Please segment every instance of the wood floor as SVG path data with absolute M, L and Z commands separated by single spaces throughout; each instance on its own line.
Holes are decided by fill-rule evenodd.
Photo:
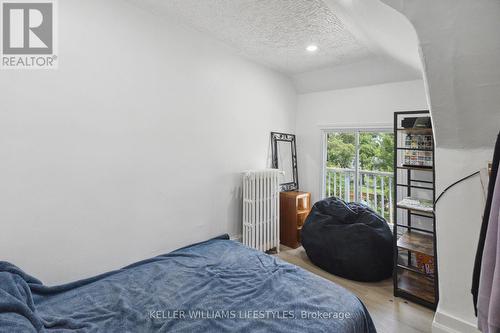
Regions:
M 423 307 L 393 296 L 393 287 L 391 279 L 376 283 L 366 283 L 347 280 L 328 273 L 322 270 L 311 263 L 302 247 L 296 249 L 292 249 L 282 246 L 278 256 L 282 259 L 305 269 L 322 277 L 332 281 L 346 288 L 358 296 L 366 306 L 372 318 L 379 333 L 412 333 L 431 332 L 431 328 L 434 312 Z

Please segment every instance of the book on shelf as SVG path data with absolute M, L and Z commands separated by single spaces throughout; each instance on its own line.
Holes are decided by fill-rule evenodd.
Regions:
M 431 167 L 433 166 L 433 155 L 432 151 L 433 145 L 433 138 L 432 133 L 423 135 L 421 134 L 407 134 L 405 138 L 404 144 L 407 149 L 404 153 L 404 166 Z M 411 149 L 419 149 L 417 150 L 413 150 Z
M 418 269 L 422 272 L 432 277 L 434 276 L 434 258 L 431 256 L 420 253 L 416 253 L 416 260 Z

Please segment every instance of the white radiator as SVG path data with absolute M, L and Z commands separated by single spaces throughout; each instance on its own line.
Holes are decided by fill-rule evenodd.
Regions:
M 276 169 L 266 169 L 268 170 L 248 171 L 243 175 L 243 231 L 242 235 L 243 243 L 248 246 L 261 251 L 267 251 L 274 248 L 279 252 L 279 196 L 280 186 L 279 188 L 280 176 L 283 172 Z

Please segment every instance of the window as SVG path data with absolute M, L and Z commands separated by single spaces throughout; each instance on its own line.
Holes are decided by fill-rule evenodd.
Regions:
M 353 201 L 362 203 L 370 207 L 392 223 L 393 178 L 394 148 L 394 136 L 392 130 L 386 129 L 344 129 L 325 131 L 323 157 L 324 155 L 323 190 L 323 197 L 335 196 L 347 201 Z

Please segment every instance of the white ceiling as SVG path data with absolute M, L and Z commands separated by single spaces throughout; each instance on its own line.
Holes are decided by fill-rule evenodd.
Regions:
M 416 48 L 416 41 L 401 33 L 401 23 L 395 21 L 396 15 L 400 15 L 377 0 L 130 0 L 137 4 L 161 15 L 173 17 L 228 44 L 244 57 L 289 75 L 295 83 L 299 92 L 305 92 L 387 82 L 398 80 L 409 80 L 419 78 L 421 69 L 415 67 L 415 59 L 401 54 L 399 46 L 408 49 L 407 45 L 394 45 L 395 39 L 402 43 L 415 42 L 413 53 L 418 55 Z M 319 49 L 314 53 L 306 52 L 306 46 L 316 44 Z M 368 24 L 373 23 L 381 26 L 374 28 Z M 370 13 L 375 13 L 379 17 L 371 17 Z

